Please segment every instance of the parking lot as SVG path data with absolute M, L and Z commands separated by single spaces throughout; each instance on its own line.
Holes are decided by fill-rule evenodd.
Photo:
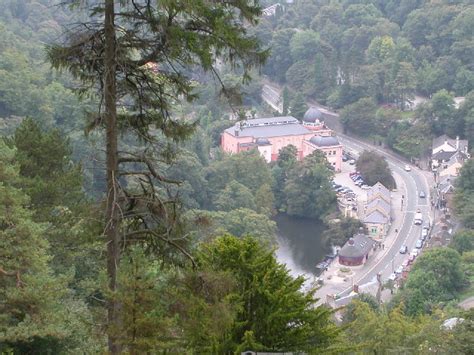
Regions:
M 334 181 L 336 187 L 336 191 L 338 194 L 338 198 L 349 202 L 353 201 L 357 207 L 357 214 L 359 218 L 363 216 L 363 208 L 367 199 L 366 188 L 361 188 L 362 184 L 356 185 L 356 183 L 351 176 L 355 171 L 355 165 L 350 165 L 349 160 L 342 163 L 342 168 L 340 173 L 335 174 Z

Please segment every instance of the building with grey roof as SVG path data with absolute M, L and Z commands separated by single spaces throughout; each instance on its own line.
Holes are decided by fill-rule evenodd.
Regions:
M 372 239 L 365 235 L 360 233 L 358 233 L 348 240 L 338 253 L 338 260 L 341 265 L 350 266 L 359 266 L 364 264 L 368 259 L 373 250 L 375 243 Z
M 282 148 L 291 145 L 296 146 L 298 153 L 297 158 L 301 159 L 317 150 L 322 150 L 336 171 L 340 171 L 342 160 L 342 146 L 336 137 L 332 135 L 332 131 L 328 130 L 324 131 L 325 137 L 319 137 L 319 131 L 309 129 L 303 125 L 295 118 L 291 116 L 285 116 L 283 117 L 275 117 L 246 120 L 238 122 L 233 126 L 223 131 L 221 138 L 221 146 L 224 151 L 230 153 L 237 153 L 254 149 L 258 150 L 267 162 L 274 161 L 278 158 L 279 152 Z
M 367 189 L 367 201 L 369 202 L 377 198 L 381 198 L 385 200 L 386 202 L 390 203 L 391 198 L 390 195 L 390 190 L 387 189 L 384 185 L 379 182 L 376 183 L 376 184 L 372 186 L 368 191 Z
M 317 121 L 322 121 L 323 117 L 322 113 L 317 107 L 313 106 L 311 106 L 305 113 L 302 120 L 304 124 L 305 122 L 310 123 L 314 123 Z
M 391 195 L 389 190 L 384 185 L 378 182 L 367 191 L 367 202 L 365 208 L 365 214 L 362 221 L 368 230 L 370 237 L 381 242 L 386 235 L 391 224 Z
M 432 146 L 431 165 L 432 169 L 441 175 L 456 175 L 466 160 L 470 158 L 468 147 L 468 141 L 459 139 L 459 136 L 453 139 L 446 135 L 442 135 L 433 139 Z

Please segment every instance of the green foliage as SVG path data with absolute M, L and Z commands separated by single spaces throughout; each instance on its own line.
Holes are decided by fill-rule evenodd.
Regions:
M 454 202 L 457 215 L 459 216 L 465 227 L 470 229 L 474 229 L 474 180 L 473 176 L 474 172 L 474 160 L 470 159 L 463 166 L 460 174 L 456 181 L 456 189 Z
M 256 210 L 256 204 L 252 192 L 248 188 L 234 180 L 232 180 L 227 184 L 226 188 L 219 193 L 216 198 L 214 203 L 217 209 L 221 211 L 230 211 L 235 209 L 244 208 L 249 209 Z
M 212 186 L 213 200 L 218 193 L 225 188 L 230 181 L 234 180 L 245 186 L 254 194 L 262 185 L 271 181 L 271 175 L 269 167 L 265 160 L 256 150 L 246 152 L 242 152 L 238 154 L 227 155 L 223 155 L 221 159 L 214 161 L 209 167 L 206 172 L 206 176 L 209 186 Z
M 324 231 L 322 236 L 325 240 L 326 245 L 331 246 L 342 246 L 352 237 L 360 231 L 360 228 L 364 228 L 363 223 L 359 219 L 355 219 L 350 217 L 343 217 L 335 221 L 329 221 L 327 224 L 327 229 Z
M 363 98 L 358 101 L 345 107 L 340 114 L 340 119 L 343 124 L 345 129 L 362 136 L 369 136 L 373 132 L 372 130 L 375 124 L 375 118 L 377 107 L 374 101 L 370 98 Z
M 428 124 L 417 124 L 413 125 L 406 121 L 402 121 L 395 124 L 388 132 L 387 141 L 388 146 L 408 158 L 419 158 L 429 150 L 431 146 L 431 136 L 426 133 L 430 131 Z
M 356 320 L 355 312 L 360 302 L 365 303 L 370 307 L 371 311 L 376 312 L 380 311 L 380 306 L 376 298 L 369 294 L 364 293 L 360 293 L 360 294 L 353 298 L 349 304 L 345 307 L 342 319 L 343 323 L 348 323 L 352 322 Z
M 336 196 L 330 185 L 333 177 L 333 172 L 329 167 L 326 157 L 320 151 L 316 151 L 296 164 L 289 172 L 284 191 L 286 198 L 287 214 L 295 216 L 319 219 L 327 215 L 335 209 L 336 200 Z
M 11 142 L 16 148 L 16 156 L 20 169 L 20 175 L 25 179 L 22 179 L 22 186 L 31 199 L 32 206 L 36 212 L 36 218 L 41 221 L 49 220 L 58 208 L 66 207 L 72 209 L 84 198 L 82 191 L 82 173 L 80 165 L 76 165 L 72 162 L 70 141 L 58 129 L 47 131 L 42 131 L 36 122 L 28 118 L 23 121 L 16 131 Z
M 90 315 L 82 302 L 75 300 L 68 286 L 70 275 L 55 276 L 49 265 L 51 257 L 48 253 L 49 244 L 44 237 L 45 226 L 33 221 L 31 212 L 25 208 L 29 202 L 28 196 L 16 187 L 19 180 L 18 166 L 14 162 L 14 151 L 0 141 L 0 283 L 0 297 L 2 301 L 0 305 L 0 349 L 11 350 L 17 352 L 25 351 L 58 352 L 77 348 L 93 350 L 94 345 L 92 341 L 87 346 L 88 328 L 81 320 L 90 321 Z
M 302 119 L 304 115 L 308 108 L 304 96 L 301 92 L 298 92 L 295 96 L 291 103 L 290 108 L 291 115 L 298 119 Z
M 213 242 L 201 247 L 198 259 L 200 265 L 215 271 L 225 271 L 234 277 L 237 283 L 236 290 L 229 296 L 239 307 L 227 341 L 221 352 L 225 353 L 240 350 L 252 350 L 242 348 L 256 343 L 261 350 L 277 352 L 282 351 L 321 351 L 328 347 L 334 340 L 338 331 L 330 320 L 331 312 L 324 307 L 315 307 L 314 290 L 304 293 L 300 290 L 305 280 L 301 277 L 294 279 L 290 276 L 287 269 L 276 261 L 272 250 L 265 249 L 253 238 L 238 238 L 228 236 L 218 238 Z
M 173 317 L 170 308 L 173 302 L 173 290 L 169 279 L 171 273 L 161 269 L 157 264 L 145 256 L 141 248 L 133 248 L 126 252 L 121 262 L 118 279 L 122 287 L 112 296 L 121 303 L 121 319 L 124 326 L 120 329 L 112 330 L 120 333 L 119 339 L 124 348 L 131 353 L 159 352 L 177 345 L 178 338 L 177 329 L 177 319 Z
M 449 246 L 456 250 L 459 254 L 463 255 L 465 252 L 469 252 L 474 250 L 474 231 L 472 230 L 463 230 L 456 232 L 457 233 L 453 236 L 453 240 Z
M 446 341 L 452 336 L 441 327 L 441 321 L 439 316 L 426 316 L 412 317 L 405 315 L 400 307 L 395 308 L 390 311 L 374 308 L 371 302 L 356 300 L 351 304 L 350 309 L 353 319 L 345 327 L 345 335 L 346 343 L 357 349 L 360 353 L 414 353 L 437 352 L 443 353 L 447 351 Z
M 364 180 L 368 185 L 372 186 L 379 181 L 381 183 L 390 190 L 396 187 L 394 179 L 388 165 L 387 161 L 383 157 L 372 151 L 363 151 L 360 155 L 356 162 L 356 168 L 361 174 Z
M 243 236 L 252 235 L 266 245 L 275 245 L 276 223 L 269 218 L 267 214 L 261 214 L 249 209 L 241 208 L 228 211 L 229 212 L 220 211 L 216 212 L 195 210 L 191 211 L 186 215 L 189 222 L 189 227 L 196 235 L 201 240 L 203 240 L 225 234 L 231 234 L 239 237 Z
M 287 200 L 284 189 L 286 185 L 291 169 L 297 164 L 297 149 L 294 145 L 289 145 L 284 147 L 280 150 L 278 158 L 276 164 L 272 168 L 273 184 L 272 188 L 274 196 L 276 209 L 280 211 L 286 211 L 286 202 Z
M 438 136 L 444 134 L 453 135 L 457 131 L 456 127 L 454 98 L 450 93 L 445 90 L 440 90 L 434 94 L 431 100 L 426 104 L 421 106 L 418 110 L 418 114 L 429 126 L 434 135 Z
M 433 306 L 440 302 L 445 302 L 454 299 L 459 292 L 465 285 L 465 277 L 462 270 L 461 263 L 461 257 L 456 251 L 450 248 L 436 248 L 427 251 L 418 258 L 411 271 L 406 282 L 404 290 L 401 292 L 399 300 L 406 306 L 405 310 L 407 314 L 412 315 L 422 314 L 430 311 Z

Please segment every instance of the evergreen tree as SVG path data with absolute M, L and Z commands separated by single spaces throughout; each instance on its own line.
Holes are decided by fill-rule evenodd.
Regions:
M 295 96 L 291 103 L 290 108 L 291 115 L 300 120 L 301 120 L 308 109 L 308 105 L 306 103 L 304 95 L 300 92 L 298 92 Z
M 198 256 L 198 263 L 203 267 L 216 271 L 222 271 L 227 272 L 235 278 L 237 284 L 234 290 L 227 297 L 240 306 L 237 312 L 232 328 L 229 333 L 230 339 L 226 339 L 220 352 L 226 354 L 237 350 L 257 350 L 244 347 L 254 344 L 261 350 L 276 352 L 298 351 L 313 352 L 323 351 L 332 344 L 338 332 L 337 328 L 330 321 L 331 312 L 325 306 L 315 307 L 314 289 L 304 294 L 301 289 L 305 279 L 299 277 L 293 280 L 285 266 L 278 263 L 275 258 L 272 250 L 267 250 L 252 237 L 239 238 L 226 236 L 219 238 L 207 245 L 203 245 Z
M 45 226 L 33 221 L 31 212 L 25 208 L 29 203 L 28 196 L 16 187 L 19 179 L 18 168 L 14 162 L 14 151 L 7 147 L 0 139 L 0 305 L 0 351 L 19 353 L 57 353 L 68 350 L 79 349 L 83 351 L 93 350 L 94 345 L 87 333 L 88 327 L 80 319 L 91 321 L 87 310 L 83 304 L 73 299 L 67 285 L 70 280 L 69 276 L 55 276 L 49 266 L 48 243 L 44 237 Z
M 128 243 L 134 237 L 169 242 L 171 228 L 162 224 L 173 223 L 178 219 L 173 214 L 176 210 L 171 207 L 165 213 L 165 198 L 156 193 L 155 186 L 167 182 L 152 164 L 148 152 L 118 152 L 119 130 L 133 134 L 142 141 L 153 142 L 154 133 L 149 130 L 153 124 L 165 137 L 179 141 L 189 136 L 193 127 L 184 121 L 170 119 L 170 106 L 181 97 L 191 101 L 195 98 L 194 89 L 186 68 L 197 66 L 215 73 L 214 65 L 216 58 L 236 64 L 243 64 L 243 79 L 249 79 L 249 69 L 256 64 L 262 64 L 268 54 L 259 47 L 257 39 L 247 35 L 244 24 L 254 24 L 261 10 L 253 1 L 221 2 L 194 1 L 146 2 L 105 0 L 88 6 L 91 19 L 79 34 L 76 29 L 73 35 L 67 38 L 64 45 L 49 47 L 49 57 L 55 68 L 68 70 L 88 87 L 97 87 L 102 98 L 98 114 L 90 125 L 90 129 L 101 126 L 105 127 L 106 167 L 107 190 L 104 217 L 105 235 L 107 242 L 107 268 L 110 292 L 115 292 L 117 288 L 117 268 L 120 263 L 120 250 L 125 237 Z M 128 192 L 119 180 L 120 176 L 133 174 L 137 175 L 136 166 L 143 168 L 141 190 Z M 120 324 L 120 305 L 110 298 L 107 304 L 109 329 L 118 329 Z M 109 332 L 109 351 L 114 354 L 119 353 L 118 333 Z M 150 227 L 149 218 L 158 218 L 157 228 Z M 136 210 L 138 199 L 147 201 Z M 129 211 L 125 217 L 120 211 Z M 78 4 L 83 3 L 78 0 L 72 2 Z M 122 224 L 124 218 L 129 220 Z

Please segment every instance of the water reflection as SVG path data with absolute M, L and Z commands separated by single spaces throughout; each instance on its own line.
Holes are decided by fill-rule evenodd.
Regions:
M 323 223 L 308 219 L 304 219 L 291 217 L 285 214 L 279 214 L 274 219 L 277 224 L 278 230 L 278 249 L 276 253 L 278 261 L 286 264 L 294 276 L 303 274 L 307 277 L 311 277 L 318 274 L 315 266 L 324 259 L 324 256 L 330 252 L 323 244 L 322 239 L 322 234 L 325 228 Z

